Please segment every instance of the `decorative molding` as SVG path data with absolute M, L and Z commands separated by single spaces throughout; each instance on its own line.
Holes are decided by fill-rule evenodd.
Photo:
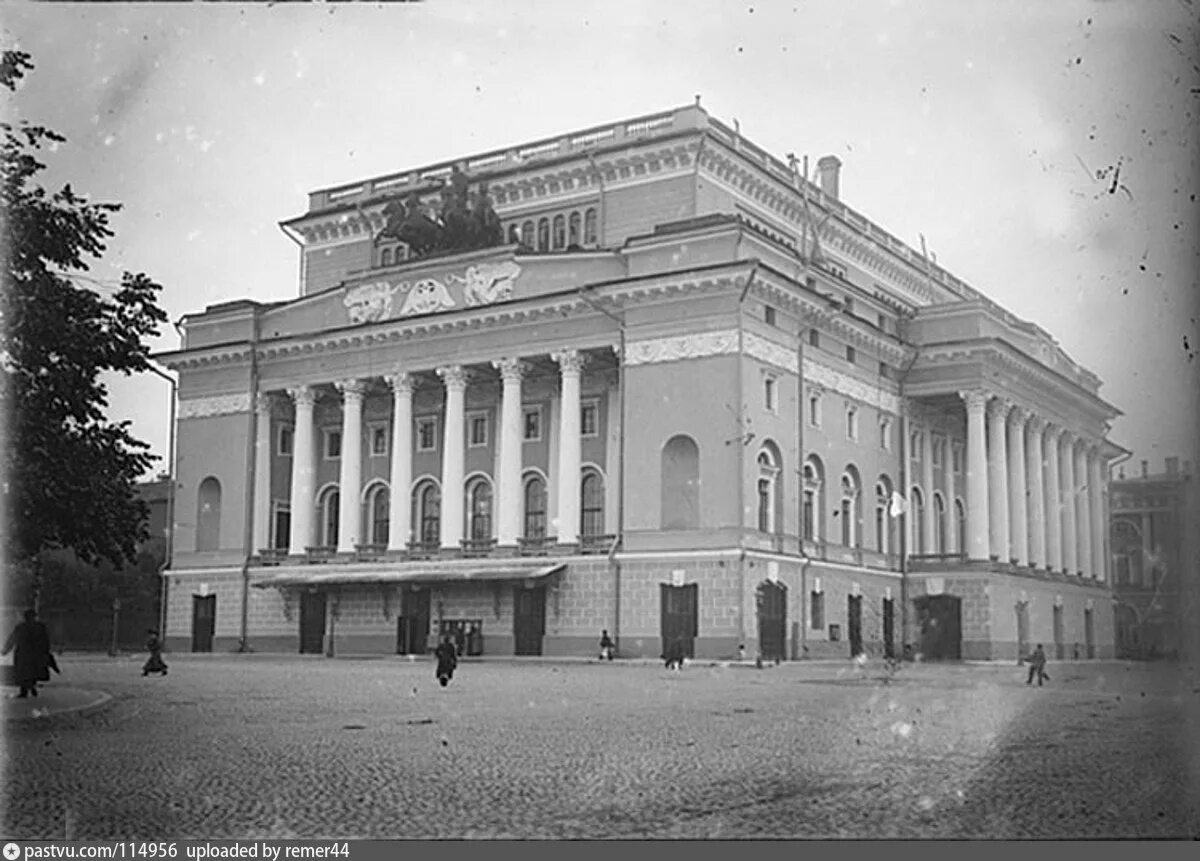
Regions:
M 969 390 L 963 390 L 958 393 L 965 403 L 968 412 L 976 410 L 982 413 L 986 408 L 988 402 L 992 396 L 991 392 L 984 389 L 973 389 Z
M 437 368 L 436 372 L 444 381 L 447 390 L 465 390 L 469 377 L 468 371 L 462 365 L 456 365 L 452 366 L 445 366 Z
M 899 414 L 901 406 L 900 398 L 880 388 L 805 357 L 804 362 L 804 373 L 806 384 L 810 381 L 827 391 L 831 390 L 887 412 Z
M 357 401 L 361 403 L 366 387 L 363 380 L 355 379 L 348 379 L 341 381 L 335 382 L 335 388 L 342 393 L 344 401 L 347 403 Z
M 631 366 L 709 357 L 719 355 L 737 354 L 738 350 L 738 330 L 725 330 L 681 336 L 674 336 L 626 344 L 625 365 Z
M 524 375 L 527 370 L 527 365 L 518 358 L 512 357 L 497 360 L 492 362 L 493 367 L 499 371 L 502 379 L 505 384 L 520 384 Z
M 562 351 L 551 354 L 551 358 L 560 365 L 560 372 L 564 377 L 570 375 L 579 376 L 583 368 L 585 361 L 585 357 L 576 349 L 565 348 Z
M 179 419 L 193 419 L 245 413 L 251 411 L 251 398 L 248 392 L 235 394 L 215 396 L 179 401 Z
M 408 372 L 402 371 L 398 371 L 385 377 L 386 382 L 391 388 L 395 396 L 407 396 L 411 398 L 413 390 L 413 378 Z
M 750 332 L 743 332 L 743 352 L 747 355 L 791 373 L 797 373 L 799 364 L 797 353 L 793 350 L 775 342 Z
M 296 407 L 314 407 L 317 397 L 316 391 L 314 387 L 307 385 L 301 385 L 287 390 L 288 394 L 292 397 Z

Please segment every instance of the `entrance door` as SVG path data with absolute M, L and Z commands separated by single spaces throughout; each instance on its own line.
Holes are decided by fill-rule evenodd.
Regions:
M 1065 648 L 1063 622 L 1063 610 L 1061 606 L 1054 606 L 1053 611 L 1053 634 L 1056 659 L 1061 660 L 1065 658 Z
M 1015 607 L 1017 627 L 1017 640 L 1018 660 L 1022 661 L 1030 654 L 1029 635 L 1028 603 L 1023 601 L 1017 603 Z
M 661 613 L 660 623 L 664 657 L 667 651 L 668 645 L 677 640 L 682 641 L 684 657 L 694 658 L 694 639 L 698 634 L 698 584 L 690 584 L 677 587 L 661 583 L 660 603 Z
M 519 586 L 514 589 L 514 654 L 520 656 L 541 656 L 542 646 L 545 627 L 545 587 L 526 588 Z
M 895 658 L 894 626 L 894 600 L 885 598 L 883 601 L 883 628 L 884 654 L 886 658 Z
M 1085 609 L 1084 618 L 1086 653 L 1088 659 L 1095 659 L 1095 649 L 1093 619 L 1093 611 L 1090 609 Z
M 428 650 L 428 636 L 430 625 L 431 592 L 429 588 L 420 588 L 404 592 L 402 598 L 402 611 L 398 619 L 397 654 L 425 654 Z
M 300 654 L 322 654 L 324 650 L 324 643 L 326 616 L 326 596 L 324 592 L 313 591 L 301 593 L 300 616 Z
M 914 601 L 921 638 L 921 651 L 927 660 L 961 660 L 961 599 L 955 596 L 938 595 L 936 596 L 924 596 Z
M 855 657 L 864 653 L 862 635 L 862 595 L 849 595 L 848 600 L 848 635 L 851 657 Z
M 757 591 L 757 609 L 759 633 L 759 653 L 763 659 L 779 662 L 785 659 L 786 627 L 786 606 L 787 590 L 784 584 L 769 582 L 761 583 Z
M 192 643 L 191 652 L 212 652 L 215 624 L 216 594 L 207 596 L 193 596 Z

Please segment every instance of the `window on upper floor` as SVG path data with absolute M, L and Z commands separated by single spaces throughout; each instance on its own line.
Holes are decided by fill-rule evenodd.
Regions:
M 848 405 L 846 411 L 846 426 L 847 438 L 851 440 L 858 440 L 858 408 L 854 405 Z
M 764 378 L 764 408 L 771 413 L 777 413 L 778 409 L 778 381 L 776 377 L 768 374 Z
M 880 448 L 886 451 L 891 451 L 891 419 L 886 417 L 882 417 L 879 425 L 880 435 Z
M 814 329 L 810 329 L 808 339 L 810 347 L 819 348 L 820 346 L 820 334 L 818 330 Z
M 566 221 L 565 216 L 560 214 L 554 217 L 553 221 L 552 236 L 552 247 L 554 251 L 563 250 L 566 246 Z
M 885 379 L 891 379 L 891 369 L 886 363 L 881 361 L 879 364 L 879 376 Z
M 482 447 L 487 445 L 489 436 L 488 417 L 486 413 L 473 413 L 468 415 L 469 447 Z
M 851 364 L 855 364 L 856 360 L 856 351 L 853 346 L 847 345 L 845 354 L 847 362 Z
M 384 456 L 388 455 L 389 443 L 388 425 L 384 424 L 375 424 L 370 426 L 369 430 L 370 436 L 370 452 L 371 456 Z
M 567 240 L 568 248 L 580 245 L 581 237 L 581 226 L 582 220 L 579 212 L 572 212 L 568 219 Z
M 957 445 L 952 445 L 952 464 L 953 472 L 957 474 L 962 472 L 962 448 Z
M 580 433 L 581 437 L 596 437 L 598 434 L 598 402 L 594 400 L 581 402 L 580 429 Z
M 534 249 L 535 237 L 535 227 L 532 220 L 527 220 L 522 223 L 520 237 L 520 241 L 521 245 L 530 250 Z
M 584 244 L 588 246 L 594 245 L 598 242 L 597 233 L 597 212 L 593 207 L 586 210 L 584 217 Z
M 808 401 L 808 419 L 809 425 L 815 428 L 821 426 L 821 397 L 820 393 L 810 393 Z
M 847 296 L 843 300 L 843 309 L 846 314 L 852 315 L 854 311 L 854 301 L 853 297 Z
M 431 452 L 437 450 L 437 417 L 423 417 L 416 420 L 417 435 L 417 452 Z
M 323 434 L 323 454 L 325 459 L 335 459 L 340 458 L 342 445 L 342 434 L 340 429 L 326 429 Z
M 294 428 L 290 425 L 281 425 L 278 431 L 277 454 L 281 456 L 291 456 L 294 451 Z
M 769 325 L 776 326 L 776 309 L 768 305 L 764 307 L 764 321 Z
M 537 251 L 544 252 L 550 250 L 550 222 L 548 218 L 542 218 L 538 220 L 537 231 Z
M 942 441 L 935 441 L 932 447 L 932 459 L 934 467 L 940 467 L 943 462 L 943 445 Z
M 523 408 L 523 440 L 526 442 L 536 442 L 542 440 L 542 407 L 536 406 L 527 406 Z

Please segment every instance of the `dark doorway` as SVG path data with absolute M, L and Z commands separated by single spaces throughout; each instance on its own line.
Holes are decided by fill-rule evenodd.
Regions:
M 882 619 L 884 654 L 886 658 L 893 658 L 896 656 L 894 630 L 895 623 L 894 610 L 894 600 L 885 598 L 882 604 L 883 621 Z
M 397 620 L 397 654 L 425 654 L 428 650 L 428 636 L 430 628 L 431 604 L 431 592 L 429 588 L 422 587 L 403 592 L 401 613 Z
M 1023 601 L 1015 605 L 1017 628 L 1017 641 L 1018 661 L 1022 661 L 1030 654 L 1029 635 L 1028 603 Z
M 1093 618 L 1093 611 L 1090 609 L 1085 609 L 1084 614 L 1085 639 L 1086 649 L 1086 657 L 1089 659 L 1095 659 L 1095 648 Z
M 300 654 L 323 654 L 324 645 L 326 618 L 326 593 L 318 591 L 301 592 L 300 615 Z
M 660 623 L 664 656 L 667 652 L 668 645 L 677 640 L 682 641 L 684 657 L 694 658 L 694 640 L 698 633 L 698 584 L 690 584 L 678 587 L 661 583 L 660 601 L 661 615 Z
M 545 628 L 545 587 L 526 588 L 519 586 L 514 589 L 514 654 L 518 656 L 540 656 L 542 652 L 543 639 Z
M 759 655 L 765 660 L 781 662 L 785 657 L 787 616 L 786 611 L 787 589 L 783 584 L 768 581 L 760 584 L 757 591 L 757 608 L 759 635 Z
M 942 595 L 923 596 L 914 601 L 917 617 L 921 645 L 920 650 L 926 660 L 961 660 L 961 599 L 954 596 Z
M 274 549 L 284 551 L 289 550 L 290 536 L 290 511 L 277 509 L 275 513 Z
M 862 595 L 849 595 L 848 600 L 848 636 L 851 658 L 864 653 L 862 634 Z
M 1063 611 L 1062 607 L 1057 605 L 1053 607 L 1053 635 L 1056 660 L 1061 660 L 1065 658 L 1065 649 L 1063 619 Z
M 206 596 L 193 596 L 192 645 L 191 652 L 212 652 L 215 626 L 216 594 Z

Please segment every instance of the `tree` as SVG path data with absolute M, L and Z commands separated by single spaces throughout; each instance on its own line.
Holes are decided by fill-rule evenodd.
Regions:
M 107 560 L 119 568 L 137 558 L 139 542 L 145 539 L 148 509 L 135 493 L 135 483 L 157 458 L 146 443 L 130 436 L 129 421 L 111 421 L 104 415 L 109 393 L 100 378 L 104 372 L 137 373 L 149 368 L 149 340 L 168 317 L 156 302 L 161 287 L 142 274 L 123 273 L 119 287 L 92 289 L 83 273 L 105 252 L 105 240 L 114 235 L 108 225 L 119 204 L 90 202 L 67 185 L 51 194 L 35 182 L 45 166 L 34 156 L 45 144 L 64 142 L 62 135 L 23 120 L 16 125 L 0 123 L 4 138 L 0 154 L 0 235 L 6 254 L 0 303 L 0 384 L 8 425 L 3 454 L 8 532 L 4 549 L 10 562 L 35 572 L 42 551 L 69 547 L 84 562 Z M 5 50 L 0 68 L 0 82 L 11 91 L 33 65 L 27 53 Z

